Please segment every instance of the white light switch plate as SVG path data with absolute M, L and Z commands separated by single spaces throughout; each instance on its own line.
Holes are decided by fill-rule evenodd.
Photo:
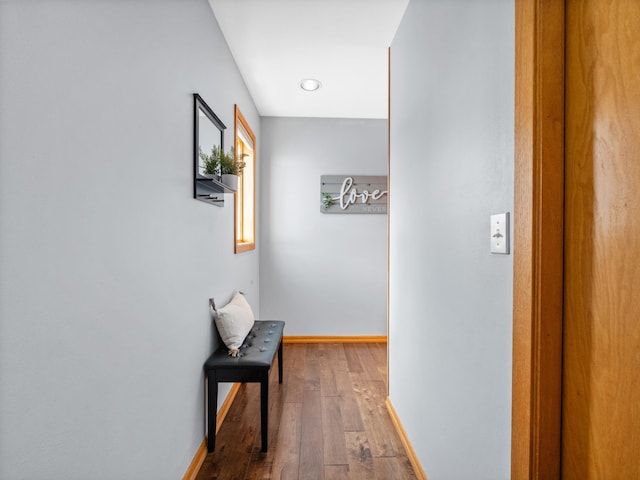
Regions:
M 490 219 L 491 229 L 490 228 L 491 236 L 490 244 L 491 253 L 504 254 L 509 254 L 509 212 L 491 215 Z

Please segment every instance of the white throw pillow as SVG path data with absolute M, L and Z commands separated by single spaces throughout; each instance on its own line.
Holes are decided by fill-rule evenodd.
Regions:
M 239 349 L 248 333 L 254 325 L 255 319 L 253 312 L 249 304 L 241 292 L 236 292 L 230 302 L 226 305 L 216 310 L 215 322 L 218 330 L 223 341 L 229 350 L 229 355 L 236 357 L 239 353 Z

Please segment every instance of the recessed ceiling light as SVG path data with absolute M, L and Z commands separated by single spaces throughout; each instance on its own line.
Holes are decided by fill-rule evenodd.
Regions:
M 315 79 L 313 79 L 307 78 L 309 79 L 305 79 L 300 82 L 300 88 L 306 91 L 313 91 L 317 90 L 322 86 L 321 82 Z

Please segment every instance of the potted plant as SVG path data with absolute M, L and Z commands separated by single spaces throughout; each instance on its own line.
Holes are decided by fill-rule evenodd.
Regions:
M 246 164 L 243 160 L 236 159 L 233 149 L 230 149 L 228 154 L 223 151 L 220 151 L 219 163 L 220 165 L 220 172 L 222 176 L 222 183 L 232 190 L 236 191 L 238 184 L 238 177 L 242 172 Z
M 213 178 L 217 175 L 220 163 L 220 154 L 221 150 L 218 146 L 214 145 L 209 156 L 200 149 L 199 154 L 200 158 L 202 161 L 202 176 L 209 178 Z

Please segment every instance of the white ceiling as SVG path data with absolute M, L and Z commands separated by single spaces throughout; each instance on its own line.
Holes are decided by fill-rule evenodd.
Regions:
M 208 0 L 261 116 L 290 116 L 354 118 L 387 118 L 388 50 L 409 0 Z M 305 92 L 298 87 L 303 78 L 316 78 L 323 84 L 316 92 Z

